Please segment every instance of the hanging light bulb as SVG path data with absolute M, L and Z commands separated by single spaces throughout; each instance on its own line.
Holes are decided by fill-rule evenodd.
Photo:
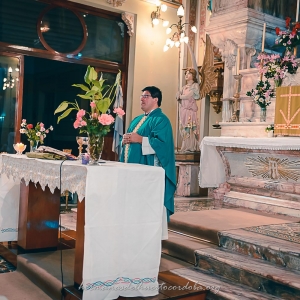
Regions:
M 159 23 L 159 19 L 155 18 L 152 20 L 153 25 L 158 25 Z
M 172 39 L 169 46 L 170 46 L 171 49 L 174 45 L 175 43 Z
M 166 34 L 170 34 L 172 30 L 170 27 L 166 29 Z
M 183 31 L 180 35 L 181 38 L 185 37 L 185 33 Z
M 169 37 L 166 41 L 166 45 L 170 45 L 171 41 L 171 39 Z
M 157 0 L 155 3 L 155 4 L 158 8 L 161 4 L 161 1 Z
M 165 20 L 163 22 L 163 27 L 167 27 L 169 25 L 169 21 Z
M 167 5 L 163 4 L 161 6 L 161 11 L 163 12 L 167 11 Z
M 189 39 L 188 35 L 187 37 L 186 35 L 183 39 L 185 43 L 188 43 Z
M 8 70 L 9 73 L 12 73 L 12 67 L 9 67 Z
M 197 33 L 197 28 L 194 26 L 192 26 L 191 29 L 194 33 Z
M 177 16 L 179 17 L 183 17 L 184 15 L 184 9 L 182 5 L 178 8 L 177 12 Z
M 180 46 L 180 42 L 178 41 L 176 41 L 175 44 L 176 47 L 179 47 Z
M 165 52 L 168 51 L 169 47 L 170 46 L 166 45 L 163 47 L 163 51 Z

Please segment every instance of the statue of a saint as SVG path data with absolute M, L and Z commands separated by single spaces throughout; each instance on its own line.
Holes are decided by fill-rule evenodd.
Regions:
M 200 98 L 199 89 L 199 84 L 197 80 L 197 71 L 191 68 L 186 70 L 185 74 L 186 84 L 176 95 L 176 98 L 179 102 L 179 129 L 182 139 L 182 144 L 180 152 L 192 152 L 199 151 L 199 121 L 197 117 L 198 108 L 196 102 Z

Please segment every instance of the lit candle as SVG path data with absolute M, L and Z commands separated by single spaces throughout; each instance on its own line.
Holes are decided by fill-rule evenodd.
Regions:
M 241 49 L 237 48 L 237 52 L 236 63 L 236 75 L 240 74 L 239 73 L 240 65 L 240 50 Z
M 299 0 L 297 0 L 297 4 L 296 15 L 296 22 L 298 22 L 299 12 Z
M 262 52 L 264 52 L 265 40 L 266 28 L 266 24 L 265 22 L 263 28 L 262 43 Z

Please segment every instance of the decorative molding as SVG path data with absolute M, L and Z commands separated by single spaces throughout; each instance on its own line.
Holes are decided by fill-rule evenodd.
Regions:
M 120 15 L 122 16 L 122 20 L 124 21 L 127 26 L 128 30 L 127 33 L 130 35 L 128 36 L 133 36 L 134 32 L 134 15 L 130 13 L 126 12 L 124 12 Z
M 224 44 L 224 49 L 223 47 L 222 55 L 225 59 L 225 64 L 228 69 L 232 69 L 233 66 L 235 66 L 236 60 L 236 53 L 238 46 L 233 40 L 227 39 Z
M 126 0 L 107 0 L 107 3 L 111 4 L 115 7 L 122 6 L 122 4 L 126 2 Z

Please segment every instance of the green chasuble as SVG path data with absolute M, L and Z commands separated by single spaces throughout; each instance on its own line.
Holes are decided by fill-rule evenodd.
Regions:
M 176 188 L 176 179 L 175 158 L 172 128 L 169 120 L 166 115 L 165 116 L 159 107 L 149 114 L 136 132 L 138 134 L 144 137 L 148 137 L 149 142 L 155 153 L 161 165 L 165 171 L 165 187 L 164 204 L 167 210 L 167 216 L 169 222 L 169 216 L 174 213 L 174 195 Z M 139 143 L 133 143 L 129 145 L 128 158 L 128 163 L 135 163 L 154 166 L 154 154 L 146 155 L 142 155 L 142 145 Z M 127 133 L 132 132 L 140 121 L 144 116 L 144 114 L 133 119 L 128 129 Z M 125 145 L 123 145 L 120 161 L 124 162 Z

